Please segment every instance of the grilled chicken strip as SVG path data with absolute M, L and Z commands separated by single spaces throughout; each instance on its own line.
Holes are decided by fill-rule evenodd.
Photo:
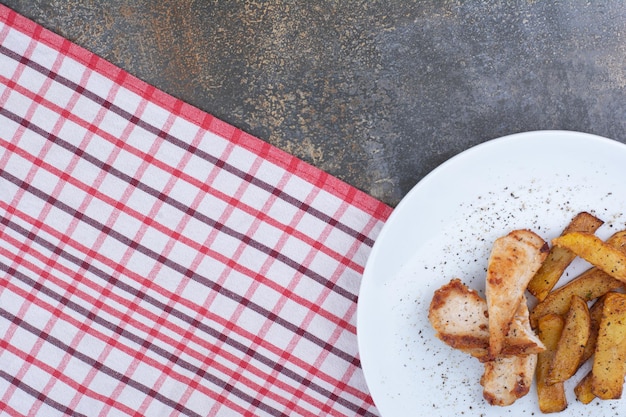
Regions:
M 501 406 L 507 406 L 512 404 L 518 399 L 528 394 L 535 373 L 538 357 L 537 353 L 509 355 L 504 347 L 502 355 L 492 360 L 484 362 L 484 372 L 479 383 L 483 386 L 483 398 L 492 405 Z M 523 296 L 506 340 L 508 342 L 511 337 L 517 340 L 520 336 L 524 338 L 530 333 L 537 342 L 545 349 L 544 345 L 531 329 L 526 297 Z M 510 335 L 519 329 L 523 329 L 520 335 Z
M 516 355 L 535 354 L 540 353 L 546 349 L 540 339 L 533 330 L 530 323 L 530 313 L 528 307 L 526 295 L 523 295 L 511 325 L 505 339 L 505 343 L 502 352 L 503 355 Z
M 532 355 L 501 356 L 491 361 L 485 363 L 485 370 L 480 382 L 483 387 L 483 396 L 489 404 L 499 406 L 507 406 L 512 404 L 518 399 L 528 394 L 533 378 L 537 361 L 537 355 L 531 354 Z
M 488 350 L 490 359 L 494 359 L 502 354 L 505 344 L 505 340 L 529 282 L 544 261 L 549 251 L 548 244 L 534 232 L 527 230 L 515 230 L 495 241 L 489 258 L 486 279 L 486 299 L 488 312 L 489 332 L 489 343 Z
M 483 361 L 488 360 L 489 328 L 487 303 L 477 292 L 469 288 L 456 277 L 435 292 L 429 310 L 429 320 L 436 332 L 436 336 L 445 343 L 454 348 L 465 352 Z M 509 355 L 532 354 L 542 352 L 545 348 L 530 326 L 528 308 L 524 301 L 519 306 L 505 341 L 503 354 Z

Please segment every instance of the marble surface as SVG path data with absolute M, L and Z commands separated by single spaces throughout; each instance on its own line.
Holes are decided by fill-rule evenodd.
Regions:
M 597 134 L 626 142 L 626 3 L 615 1 L 406 1 L 260 1 L 0 0 L 6 5 L 55 32 L 96 53 L 147 82 L 305 160 L 393 206 L 426 174 L 449 158 L 478 143 L 504 135 L 528 130 L 563 129 Z

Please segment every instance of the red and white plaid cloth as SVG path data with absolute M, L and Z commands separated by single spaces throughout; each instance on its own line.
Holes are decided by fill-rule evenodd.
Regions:
M 140 81 L 97 56 L 56 35 L 11 10 L 0 5 L 0 415 L 142 416 L 273 415 L 373 415 L 377 413 L 365 384 L 357 354 L 355 311 L 360 280 L 370 249 L 391 208 L 327 174 L 247 134 Z

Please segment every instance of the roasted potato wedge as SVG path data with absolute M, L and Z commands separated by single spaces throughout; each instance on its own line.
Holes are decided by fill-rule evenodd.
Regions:
M 556 314 L 548 314 L 538 319 L 538 335 L 547 350 L 538 354 L 536 370 L 536 383 L 539 407 L 543 413 L 549 413 L 562 411 L 568 406 L 563 383 L 559 382 L 550 385 L 548 382 L 548 376 L 554 357 L 555 353 L 564 325 L 564 321 L 562 317 Z
M 536 328 L 538 319 L 542 316 L 551 313 L 562 315 L 566 314 L 569 308 L 572 296 L 577 296 L 590 301 L 602 296 L 608 292 L 623 287 L 623 283 L 611 277 L 604 272 L 596 268 L 591 268 L 576 278 L 548 295 L 544 301 L 536 305 L 532 310 L 530 314 L 531 325 Z
M 603 241 L 598 237 L 592 234 L 576 232 L 572 232 L 558 237 L 552 240 L 552 245 L 567 248 L 596 267 L 602 270 L 614 278 L 626 283 L 626 255 L 618 249 Z
M 573 252 L 566 248 L 558 246 L 552 246 L 548 255 L 541 267 L 533 277 L 527 288 L 529 292 L 535 296 L 540 301 L 544 300 L 548 294 L 559 280 L 565 270 L 576 256 Z M 579 212 L 571 221 L 563 231 L 562 235 L 574 232 L 594 233 L 604 222 L 591 214 L 586 212 Z
M 596 346 L 599 328 L 599 325 L 601 320 L 604 303 L 605 296 L 602 296 L 595 301 L 589 310 L 590 312 L 590 329 L 589 336 L 585 345 L 584 351 L 579 366 L 580 366 L 592 357 Z
M 597 341 L 592 370 L 592 393 L 600 399 L 617 399 L 621 398 L 626 370 L 626 294 L 611 292 L 606 295 Z
M 563 382 L 573 376 L 577 369 L 583 356 L 585 347 L 590 333 L 590 324 L 591 320 L 587 302 L 580 297 L 576 296 L 572 296 L 570 307 L 564 321 L 564 326 L 554 353 L 554 357 L 547 376 L 547 383 L 551 385 L 558 382 Z
M 584 404 L 589 404 L 596 397 L 592 391 L 592 373 L 590 370 L 578 383 L 574 388 L 574 392 L 578 401 L 582 402 Z
M 549 313 L 555 313 L 561 315 L 565 315 L 569 307 L 571 298 L 574 294 L 588 301 L 594 300 L 610 291 L 615 290 L 624 286 L 624 283 L 612 277 L 605 272 L 595 267 L 592 267 L 571 281 L 559 288 L 549 293 L 547 297 L 533 308 L 530 315 L 531 325 L 536 328 L 538 318 Z M 626 231 L 619 231 L 607 239 L 607 244 L 626 255 Z

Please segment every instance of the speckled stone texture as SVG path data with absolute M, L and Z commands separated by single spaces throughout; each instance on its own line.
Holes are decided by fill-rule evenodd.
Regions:
M 427 173 L 450 157 L 480 142 L 514 132 L 543 129 L 567 129 L 597 134 L 626 142 L 626 1 L 407 1 L 200 1 L 62 0 L 34 1 L 0 0 L 11 8 L 113 62 L 143 80 L 297 156 L 394 206 Z

